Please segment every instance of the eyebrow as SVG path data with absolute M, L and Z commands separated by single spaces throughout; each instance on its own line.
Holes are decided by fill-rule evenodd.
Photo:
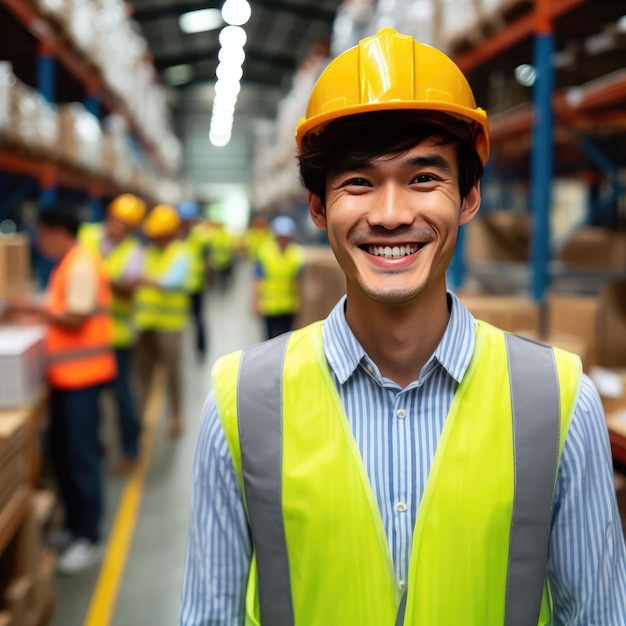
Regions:
M 435 168 L 447 173 L 452 173 L 452 168 L 448 160 L 441 156 L 436 154 L 413 157 L 402 161 L 400 166 L 406 169 L 417 168 Z M 347 172 L 358 170 L 366 171 L 374 169 L 373 161 L 377 158 L 370 159 L 356 158 L 348 158 L 338 167 L 330 173 L 331 177 L 341 176 Z
M 452 172 L 452 168 L 449 162 L 443 157 L 434 153 L 433 155 L 418 156 L 407 160 L 402 163 L 402 166 L 406 168 L 423 167 L 432 167 L 444 171 L 448 173 Z

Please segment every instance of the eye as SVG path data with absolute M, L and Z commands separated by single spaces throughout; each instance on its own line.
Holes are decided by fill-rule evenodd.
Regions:
M 415 176 L 412 180 L 412 184 L 418 183 L 419 184 L 423 184 L 428 183 L 439 180 L 435 175 L 422 173 Z
M 371 186 L 368 180 L 364 178 L 358 177 L 354 177 L 356 178 L 351 178 L 344 181 L 341 184 L 342 187 L 353 186 Z

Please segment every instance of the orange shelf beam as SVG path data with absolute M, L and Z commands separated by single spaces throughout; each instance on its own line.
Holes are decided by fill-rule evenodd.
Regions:
M 575 115 L 578 111 L 582 112 L 597 109 L 607 108 L 626 103 L 626 70 L 619 70 L 600 79 L 592 81 L 582 86 L 579 90 L 571 89 L 559 92 L 555 95 L 553 101 L 555 112 L 561 116 L 568 116 Z
M 579 89 L 568 89 L 557 92 L 553 97 L 553 108 L 558 120 L 574 124 L 579 123 L 584 126 L 590 126 L 595 119 L 599 125 L 606 124 L 619 124 L 624 121 L 623 111 L 606 111 L 597 109 L 608 109 L 626 104 L 626 70 L 621 70 L 603 78 L 584 85 Z M 493 142 L 505 141 L 517 135 L 529 133 L 532 127 L 532 104 L 528 103 L 510 112 L 494 115 L 490 120 L 490 134 Z
M 44 164 L 42 161 L 16 154 L 10 150 L 0 149 L 0 170 L 24 176 L 34 177 L 32 178 L 42 179 L 44 172 Z
M 537 25 L 535 12 L 531 11 L 530 13 L 516 20 L 511 24 L 507 26 L 500 32 L 490 37 L 485 41 L 479 44 L 473 49 L 458 56 L 455 61 L 464 73 L 469 72 L 484 64 L 513 46 L 529 38 L 535 33 Z M 589 0 L 552 0 L 546 8 L 548 18 L 553 21 Z

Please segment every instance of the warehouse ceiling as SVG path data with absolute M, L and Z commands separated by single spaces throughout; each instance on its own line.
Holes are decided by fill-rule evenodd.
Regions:
M 244 27 L 248 38 L 245 47 L 246 57 L 243 69 L 243 83 L 286 92 L 291 84 L 291 77 L 313 47 L 319 45 L 328 45 L 333 22 L 340 0 L 250 0 L 252 11 L 251 17 Z M 192 66 L 191 79 L 184 82 L 184 86 L 215 80 L 215 71 L 218 60 L 220 26 L 214 30 L 191 34 L 184 33 L 179 24 L 179 17 L 188 12 L 203 9 L 221 9 L 222 0 L 130 0 L 134 11 L 132 17 L 147 41 L 154 58 L 155 65 L 163 77 L 165 83 L 171 83 L 167 69 L 182 66 Z

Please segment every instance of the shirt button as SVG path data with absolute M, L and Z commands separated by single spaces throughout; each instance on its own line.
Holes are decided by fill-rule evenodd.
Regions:
M 372 365 L 371 364 L 367 364 L 366 366 L 366 370 L 371 374 L 374 374 L 374 369 Z
M 398 512 L 405 513 L 408 509 L 408 507 L 406 503 L 402 502 L 398 502 L 399 503 L 396 503 L 394 509 Z
M 404 591 L 406 588 L 406 582 L 403 580 L 399 580 L 398 583 L 399 586 L 402 591 Z
M 396 416 L 400 419 L 404 419 L 406 416 L 406 411 L 403 409 L 398 409 L 396 412 Z

